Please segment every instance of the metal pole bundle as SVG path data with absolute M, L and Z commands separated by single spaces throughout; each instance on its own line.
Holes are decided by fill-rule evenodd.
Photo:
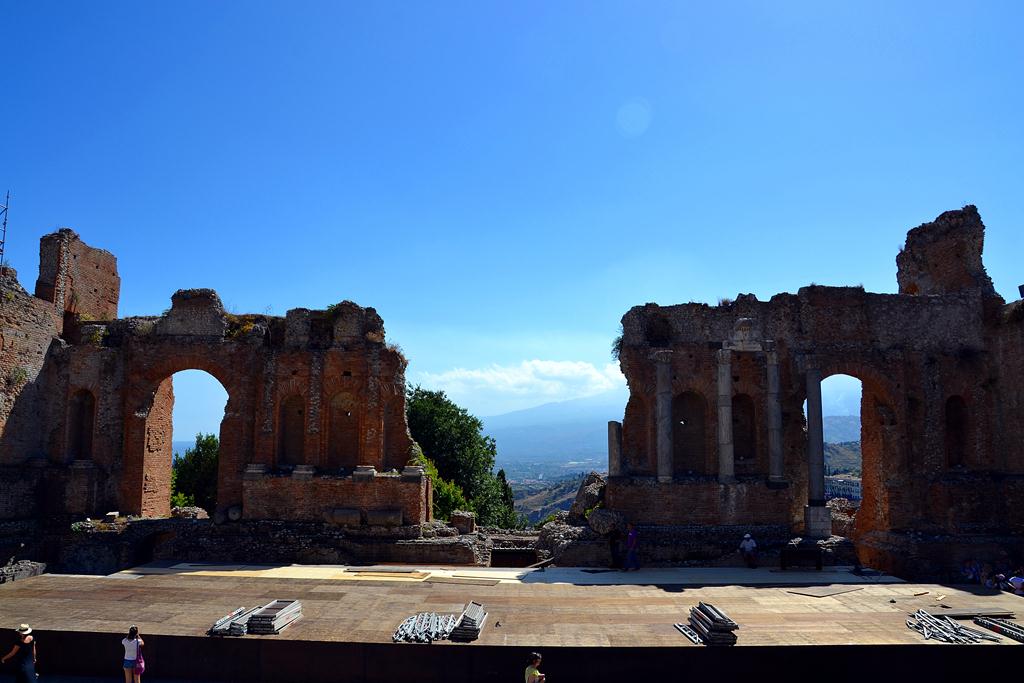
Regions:
M 933 639 L 942 642 L 958 644 L 977 644 L 983 641 L 1000 642 L 999 638 L 983 632 L 963 626 L 947 616 L 935 616 L 924 610 L 918 610 L 906 621 L 907 627 L 922 634 L 926 640 Z
M 449 638 L 457 623 L 457 618 L 451 614 L 439 614 L 431 612 L 423 612 L 406 618 L 398 628 L 393 635 L 393 642 L 407 642 L 430 643 L 437 640 L 444 640 Z
M 720 610 L 707 603 L 699 602 L 697 606 L 690 608 L 689 625 L 702 642 L 707 645 L 735 645 L 737 638 L 735 632 L 740 627 Z M 691 636 L 676 625 L 678 629 L 687 637 L 693 640 Z
M 996 618 L 976 617 L 973 622 L 1003 636 L 1024 644 L 1024 626 L 1008 620 Z

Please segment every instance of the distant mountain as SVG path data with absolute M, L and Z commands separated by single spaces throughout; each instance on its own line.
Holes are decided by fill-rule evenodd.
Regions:
M 594 469 L 591 463 L 605 463 L 607 455 L 607 422 L 612 419 L 622 421 L 627 395 L 615 392 L 589 398 L 544 404 L 533 408 L 483 418 L 485 433 L 495 438 L 498 449 L 497 465 L 508 470 L 521 469 L 522 463 L 587 463 L 589 468 Z M 834 415 L 823 418 L 825 442 L 840 443 L 860 441 L 860 421 L 858 415 Z
M 859 415 L 835 415 L 823 417 L 823 423 L 824 441 L 827 443 L 843 443 L 856 441 L 859 442 L 861 435 L 861 427 Z
M 627 397 L 622 393 L 614 392 L 593 397 L 546 404 L 529 409 L 483 418 L 485 433 L 495 438 L 498 449 L 497 465 L 508 469 L 517 463 L 528 462 L 607 462 L 607 423 L 611 420 L 622 420 Z

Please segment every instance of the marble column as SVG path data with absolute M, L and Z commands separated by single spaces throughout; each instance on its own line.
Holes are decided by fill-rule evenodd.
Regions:
M 659 482 L 670 483 L 673 475 L 672 468 L 673 463 L 672 454 L 672 373 L 671 366 L 672 350 L 658 350 L 653 353 L 652 357 L 656 365 L 656 442 L 657 464 L 657 478 Z
M 781 407 L 779 399 L 779 375 L 778 356 L 776 351 L 772 350 L 766 353 L 767 381 L 766 411 L 768 426 L 769 482 L 782 484 L 785 480 L 782 440 L 782 420 Z
M 809 368 L 806 373 L 807 399 L 808 472 L 809 479 L 808 494 L 808 504 L 805 510 L 805 532 L 807 536 L 820 538 L 829 536 L 831 532 L 831 519 L 829 511 L 825 505 L 824 466 L 824 453 L 821 386 L 821 371 L 815 368 Z
M 733 431 L 732 404 L 732 384 L 731 351 L 727 349 L 717 351 L 718 366 L 717 371 L 718 446 L 719 452 L 719 471 L 718 476 L 720 484 L 735 482 Z
M 617 421 L 608 421 L 608 459 L 609 477 L 617 477 L 623 475 L 622 450 L 622 424 Z

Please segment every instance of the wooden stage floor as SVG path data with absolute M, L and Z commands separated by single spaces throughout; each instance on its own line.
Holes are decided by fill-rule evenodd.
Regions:
M 478 644 L 522 648 L 587 647 L 695 647 L 671 626 L 686 621 L 688 609 L 698 601 L 712 602 L 740 624 L 738 646 L 923 644 L 922 637 L 904 625 L 908 614 L 922 607 L 940 615 L 945 608 L 986 607 L 1024 611 L 1021 597 L 965 587 L 904 583 L 890 577 L 856 577 L 846 571 L 790 573 L 739 569 L 651 570 L 634 573 L 590 573 L 577 569 L 526 572 L 522 570 L 427 568 L 410 576 L 354 574 L 366 568 L 152 565 L 109 576 L 45 575 L 0 586 L 0 625 L 27 623 L 41 630 L 120 634 L 133 622 L 148 636 L 203 636 L 214 620 L 239 607 L 260 605 L 276 598 L 300 599 L 305 618 L 277 636 L 245 636 L 254 639 L 390 644 L 393 631 L 404 618 L 418 611 L 458 612 L 469 599 L 481 602 L 490 614 Z M 847 591 L 822 597 L 795 594 L 781 583 L 828 586 Z M 729 585 L 708 586 L 710 575 Z

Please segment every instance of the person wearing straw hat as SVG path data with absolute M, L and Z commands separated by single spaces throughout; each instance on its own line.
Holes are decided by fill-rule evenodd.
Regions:
M 744 535 L 739 547 L 740 551 L 744 561 L 749 568 L 757 568 L 757 544 L 749 533 Z
M 5 664 L 9 661 L 13 661 L 15 668 L 15 683 L 35 683 L 36 679 L 35 665 L 36 661 L 36 650 L 35 639 L 32 635 L 32 628 L 27 624 L 21 624 L 16 630 L 18 640 L 8 654 L 0 658 L 0 662 Z

